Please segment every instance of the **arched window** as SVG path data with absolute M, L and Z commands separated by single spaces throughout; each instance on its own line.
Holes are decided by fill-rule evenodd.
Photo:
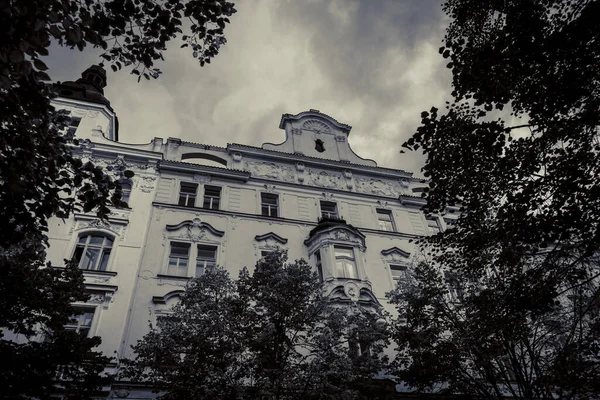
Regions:
M 105 271 L 107 267 L 113 244 L 113 239 L 105 235 L 97 233 L 92 234 L 85 234 L 80 237 L 76 246 L 73 258 L 77 262 L 80 269 L 91 270 Z

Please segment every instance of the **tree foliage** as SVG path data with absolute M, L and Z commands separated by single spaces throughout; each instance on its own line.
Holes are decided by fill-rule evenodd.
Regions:
M 385 365 L 386 359 L 382 352 L 387 343 L 387 329 L 379 316 L 358 308 L 336 307 L 322 295 L 321 283 L 304 260 L 286 264 L 286 253 L 274 252 L 257 262 L 253 275 L 244 268 L 235 282 L 223 268 L 208 269 L 204 275 L 192 281 L 171 314 L 160 319 L 147 335 L 133 347 L 134 357 L 125 369 L 127 377 L 151 383 L 163 391 L 165 399 L 202 398 L 343 399 L 376 398 L 376 392 L 364 393 L 366 385 Z
M 403 146 L 412 150 L 421 148 L 428 158 L 422 171 L 429 179 L 426 212 L 444 214 L 450 206 L 462 206 L 462 214 L 456 226 L 424 243 L 430 255 L 416 273 L 417 289 L 394 293 L 394 300 L 405 307 L 409 323 L 396 329 L 396 338 L 408 358 L 403 368 L 405 378 L 415 386 L 494 397 L 508 394 L 523 398 L 583 398 L 599 395 L 600 359 L 600 294 L 598 257 L 600 241 L 600 144 L 598 134 L 600 111 L 600 34 L 596 21 L 600 8 L 598 1 L 551 0 L 499 1 L 448 0 L 443 7 L 451 20 L 440 52 L 453 72 L 453 98 L 443 113 L 435 108 L 423 113 L 420 128 Z M 460 301 L 448 302 L 448 293 L 463 293 Z
M 236 11 L 229 1 L 187 0 L 156 1 L 152 0 L 100 1 L 37 0 L 25 1 L 0 0 L 0 34 L 4 39 L 0 45 L 0 223 L 0 257 L 2 280 L 0 286 L 0 329 L 14 330 L 26 340 L 17 343 L 0 336 L 1 354 L 13 362 L 3 362 L 0 384 L 11 391 L 9 396 L 39 396 L 47 391 L 59 365 L 63 365 L 62 377 L 77 378 L 64 372 L 64 365 L 76 365 L 89 371 L 94 370 L 82 361 L 90 354 L 88 361 L 99 361 L 90 350 L 99 340 L 85 340 L 61 331 L 60 326 L 71 313 L 69 303 L 85 300 L 81 273 L 75 268 L 57 271 L 44 264 L 47 222 L 51 216 L 65 218 L 75 211 L 94 212 L 103 219 L 112 211 L 107 206 L 122 206 L 120 185 L 90 162 L 84 163 L 72 153 L 78 142 L 65 128 L 70 118 L 51 107 L 52 87 L 44 83 L 50 80 L 43 57 L 48 56 L 51 43 L 82 51 L 87 45 L 103 49 L 102 58 L 114 71 L 129 66 L 132 74 L 148 79 L 158 77 L 161 71 L 154 66 L 156 61 L 162 59 L 168 41 L 179 38 L 192 49 L 192 55 L 203 65 L 211 60 L 226 41 L 222 33 L 229 16 Z M 51 326 L 54 333 L 47 343 L 34 343 L 35 331 L 42 325 Z M 91 372 L 86 377 L 98 382 Z

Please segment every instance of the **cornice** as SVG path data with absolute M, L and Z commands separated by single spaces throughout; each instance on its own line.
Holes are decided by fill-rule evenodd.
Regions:
M 215 167 L 177 161 L 163 160 L 159 162 L 159 170 L 172 172 L 193 173 L 201 173 L 209 175 L 213 177 L 239 181 L 243 182 L 247 182 L 251 176 L 250 172 L 239 170 L 235 170 L 224 168 Z
M 420 182 L 424 180 L 413 177 L 413 174 L 405 171 L 388 168 L 363 165 L 349 162 L 330 160 L 314 157 L 265 149 L 252 146 L 234 143 L 230 143 L 226 146 L 229 152 L 237 152 L 248 155 L 252 155 L 262 160 L 266 158 L 289 164 L 290 163 L 300 162 L 310 166 L 323 167 L 329 167 L 340 171 L 347 170 L 366 175 L 392 178 L 399 179 L 403 178 L 415 182 Z
M 315 227 L 318 222 L 277 217 L 277 218 L 264 216 L 256 214 L 243 213 L 225 210 L 213 210 L 200 207 L 194 207 L 180 206 L 176 204 L 159 202 L 152 202 L 153 207 L 167 208 L 185 212 L 191 212 L 196 213 L 200 212 L 208 214 L 212 214 L 235 217 L 240 217 L 264 221 L 266 223 L 272 223 L 276 221 L 281 223 L 298 225 L 299 224 Z M 382 236 L 395 237 L 401 239 L 417 239 L 422 237 L 422 236 L 410 233 L 384 231 L 370 228 L 358 227 L 360 231 L 365 233 Z
M 204 222 L 199 222 L 195 220 L 186 220 L 174 225 L 166 225 L 166 231 L 175 231 L 180 229 L 184 227 L 195 227 L 204 228 L 211 232 L 214 235 L 218 237 L 224 237 L 225 232 L 217 229 L 208 223 Z

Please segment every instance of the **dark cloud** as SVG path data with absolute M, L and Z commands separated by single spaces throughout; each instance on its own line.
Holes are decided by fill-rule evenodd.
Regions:
M 281 142 L 284 134 L 277 126 L 282 113 L 297 113 L 311 108 L 318 109 L 353 127 L 349 141 L 358 155 L 374 159 L 382 166 L 418 171 L 423 159 L 417 154 L 399 155 L 400 146 L 418 127 L 420 112 L 434 105 L 441 106 L 449 91 L 450 76 L 437 52 L 446 23 L 439 1 L 429 0 L 293 0 L 243 0 L 236 6 L 238 10 L 226 30 L 228 42 L 210 65 L 200 68 L 189 53 L 172 44 L 166 54 L 167 61 L 160 66 L 164 73 L 159 80 L 139 83 L 126 72 L 109 73 L 106 94 L 119 116 L 122 140 L 128 142 L 147 142 L 154 137 L 180 137 L 185 140 L 224 146 L 228 141 L 259 146 L 264 142 Z M 54 48 L 48 64 L 55 80 L 76 79 L 87 66 L 98 61 L 96 53 L 89 48 L 85 53 Z

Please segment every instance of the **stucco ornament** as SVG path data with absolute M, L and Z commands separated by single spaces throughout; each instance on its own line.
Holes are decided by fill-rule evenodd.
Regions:
M 195 218 L 192 220 L 187 220 L 175 225 L 167 225 L 165 230 L 169 231 L 180 232 L 180 235 L 174 237 L 187 239 L 193 242 L 204 241 L 208 239 L 208 234 L 218 237 L 223 237 L 224 232 L 216 229 L 211 225 L 205 222 L 202 222 L 199 218 Z
M 344 292 L 352 301 L 356 301 L 359 299 L 360 291 L 360 290 L 357 284 L 353 282 L 346 282 L 344 286 Z
M 328 134 L 331 133 L 331 128 L 326 124 L 320 121 L 316 120 L 308 120 L 303 123 L 301 127 L 302 129 L 312 131 L 318 133 L 324 133 Z
M 314 170 L 309 170 L 310 183 L 316 186 L 330 188 L 334 188 L 338 189 L 342 188 L 342 178 L 341 174 L 330 172 Z
M 397 197 L 404 192 L 399 182 L 393 181 L 386 181 L 379 179 L 372 179 L 358 178 L 357 181 L 356 190 L 359 192 L 376 195 L 390 197 Z
M 157 178 L 154 176 L 146 176 L 142 177 L 140 187 L 143 193 L 151 193 L 155 188 L 155 182 Z
M 287 181 L 293 181 L 294 175 L 292 169 L 289 167 L 269 162 L 248 162 L 247 167 L 254 176 Z

